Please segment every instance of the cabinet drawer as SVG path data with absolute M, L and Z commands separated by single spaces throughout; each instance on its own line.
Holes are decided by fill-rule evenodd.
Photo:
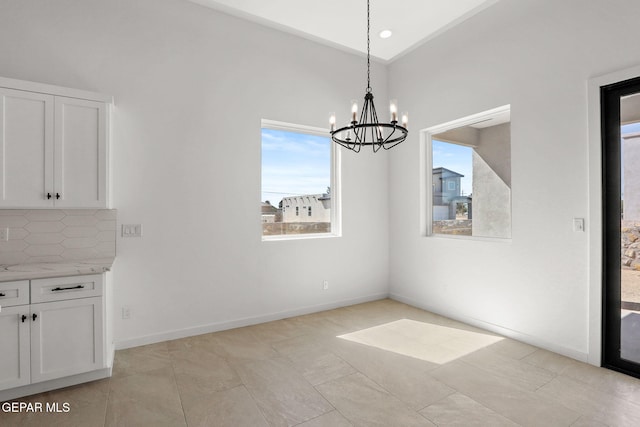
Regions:
M 0 306 L 13 306 L 29 304 L 29 281 L 25 280 L 22 281 L 0 282 Z
M 36 303 L 101 296 L 103 292 L 103 275 L 85 275 L 81 276 L 41 279 L 31 280 L 31 304 Z

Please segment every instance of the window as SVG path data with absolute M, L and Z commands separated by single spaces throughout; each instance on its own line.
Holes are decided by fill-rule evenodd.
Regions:
M 425 189 L 431 190 L 425 198 L 426 235 L 447 235 L 501 238 L 511 238 L 511 176 L 510 141 L 510 107 L 506 106 L 427 129 L 423 134 L 426 153 L 423 170 Z
M 261 193 L 263 210 L 261 215 L 265 216 L 265 205 L 275 207 L 274 221 L 262 222 L 262 240 L 278 240 L 296 238 L 339 236 L 339 167 L 339 151 L 332 142 L 327 130 L 278 122 L 263 120 L 261 132 L 262 162 L 262 183 Z

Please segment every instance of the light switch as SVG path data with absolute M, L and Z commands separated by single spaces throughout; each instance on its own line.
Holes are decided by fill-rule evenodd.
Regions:
M 573 231 L 576 232 L 584 232 L 585 230 L 585 225 L 584 218 L 574 218 L 573 221 Z
M 122 227 L 122 237 L 141 237 L 142 235 L 142 225 L 140 224 L 123 224 Z

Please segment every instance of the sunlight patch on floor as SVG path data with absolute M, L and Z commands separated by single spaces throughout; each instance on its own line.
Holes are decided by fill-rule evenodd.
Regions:
M 407 319 L 402 319 L 374 327 L 338 336 L 339 338 L 393 352 L 433 363 L 444 364 L 500 341 L 502 337 L 433 324 Z

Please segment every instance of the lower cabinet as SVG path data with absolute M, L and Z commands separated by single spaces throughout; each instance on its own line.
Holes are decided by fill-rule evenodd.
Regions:
M 93 370 L 102 367 L 103 362 L 102 311 L 101 297 L 94 297 L 55 302 L 36 304 L 31 305 L 31 382 L 38 382 L 76 374 Z
M 30 384 L 30 323 L 27 321 L 29 313 L 29 305 L 24 306 L 8 307 L 1 307 L 0 316 L 0 390 L 17 387 Z
M 0 384 L 1 390 L 42 382 L 105 368 L 105 341 L 103 287 L 103 274 L 71 277 L 0 283 L 0 290 L 2 285 L 14 284 L 27 294 L 31 294 L 30 303 L 6 307 L 0 297 Z M 25 286 L 30 292 L 24 291 Z

